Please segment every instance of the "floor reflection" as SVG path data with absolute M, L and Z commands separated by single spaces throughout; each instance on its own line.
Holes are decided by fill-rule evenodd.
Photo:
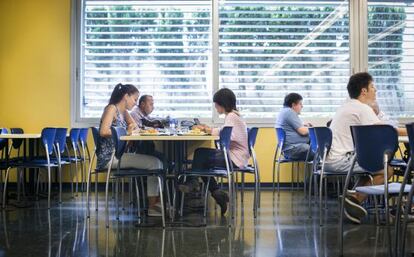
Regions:
M 229 227 L 227 219 L 219 216 L 211 205 L 206 227 L 173 227 L 165 229 L 158 227 L 137 227 L 136 210 L 132 207 L 127 207 L 123 212 L 118 222 L 112 214 L 110 229 L 105 229 L 105 217 L 103 209 L 93 211 L 90 219 L 85 218 L 84 200 L 81 196 L 73 200 L 66 200 L 62 206 L 47 210 L 43 201 L 31 208 L 18 209 L 11 207 L 1 212 L 0 256 L 153 256 L 264 256 L 338 256 L 338 211 L 336 200 L 329 201 L 324 227 L 320 227 L 318 223 L 317 207 L 309 211 L 307 203 L 300 192 L 281 192 L 280 198 L 269 192 L 262 193 L 262 204 L 257 219 L 253 219 L 252 203 L 254 194 L 248 191 L 244 198 L 244 205 L 238 204 L 234 226 Z M 387 256 L 386 229 L 382 226 L 374 226 L 375 220 L 367 220 L 363 226 L 346 225 L 345 250 L 349 256 Z M 188 214 L 181 220 L 184 224 L 202 222 L 201 213 Z M 408 242 L 413 239 L 410 230 Z M 407 255 L 412 251 L 409 247 Z M 157 224 L 156 218 L 152 223 Z M 309 218 L 311 213 L 314 218 Z

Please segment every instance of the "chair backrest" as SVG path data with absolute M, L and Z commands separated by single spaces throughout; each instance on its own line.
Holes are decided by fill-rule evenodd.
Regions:
M 119 160 L 120 160 L 125 151 L 127 142 L 126 141 L 122 141 L 121 142 L 120 137 L 127 135 L 127 132 L 125 128 L 123 127 L 111 127 L 112 137 L 114 143 L 115 151 L 115 157 Z
M 57 127 L 55 136 L 55 140 L 54 142 L 56 146 L 59 145 L 59 149 L 60 153 L 63 153 L 65 151 L 66 143 L 67 128 L 58 128 Z M 56 149 L 57 151 L 57 148 Z
M 76 144 L 79 140 L 79 138 L 80 128 L 72 128 L 69 133 L 69 136 L 72 143 L 74 143 L 75 146 Z
M 87 142 L 88 132 L 89 128 L 81 128 L 79 134 L 79 141 L 85 145 L 86 147 Z
M 254 147 L 255 145 L 258 132 L 259 129 L 257 127 L 253 127 L 248 129 L 248 143 L 249 149 Z
M 413 159 L 414 157 L 414 123 L 408 123 L 410 124 L 406 124 L 406 128 L 408 136 L 409 141 L 410 155 Z
M 358 164 L 365 170 L 369 172 L 376 172 L 384 168 L 384 154 L 388 155 L 389 162 L 393 157 L 398 148 L 398 135 L 396 129 L 389 125 L 365 125 L 363 126 L 351 126 L 352 135 L 355 146 L 355 152 Z
M 232 127 L 223 127 L 220 132 L 220 140 L 219 138 L 220 149 L 224 149 L 225 148 L 228 152 L 230 148 L 231 135 L 232 131 Z
M 310 148 L 313 153 L 317 153 L 316 152 L 318 148 L 317 139 L 316 141 L 316 136 L 315 132 L 314 127 L 310 127 L 309 129 L 308 127 L 309 134 L 310 144 Z
M 23 139 L 12 139 L 12 147 L 15 149 L 19 149 L 21 146 L 23 142 Z M 12 128 L 10 129 L 11 133 L 12 134 L 24 134 L 24 132 L 22 128 Z
M 320 157 L 323 158 L 325 151 L 325 147 L 327 151 L 326 156 L 329 152 L 332 144 L 332 132 L 330 128 L 326 127 L 314 127 L 313 129 L 315 134 L 316 140 L 316 142 L 317 152 Z
M 8 139 L 0 139 L 0 151 L 3 150 L 4 147 L 5 149 L 6 145 Z M 9 131 L 5 128 L 0 128 L 0 134 L 7 134 L 8 132 Z
M 99 128 L 97 127 L 91 127 L 91 129 L 92 133 L 95 146 L 95 151 L 99 151 L 100 146 L 99 141 L 99 136 L 100 136 L 99 132 Z
M 279 148 L 283 148 L 283 147 L 285 140 L 286 135 L 284 129 L 279 127 L 280 128 L 274 128 L 276 129 L 276 133 L 278 142 L 278 146 Z
M 42 143 L 46 150 L 47 150 L 49 154 L 52 154 L 53 152 L 53 148 L 55 140 L 56 130 L 56 128 L 44 128 L 41 133 L 41 137 Z

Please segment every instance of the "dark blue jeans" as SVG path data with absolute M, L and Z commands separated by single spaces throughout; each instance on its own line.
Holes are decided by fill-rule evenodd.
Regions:
M 219 150 L 211 148 L 199 148 L 195 150 L 193 159 L 192 168 L 194 170 L 204 170 L 216 168 L 221 168 L 225 169 L 226 166 L 223 152 Z M 219 187 L 215 178 L 211 177 L 208 190 L 212 192 L 220 188 Z M 204 183 L 207 183 L 208 177 L 202 177 Z M 193 177 L 190 183 L 194 183 L 193 180 L 197 180 L 197 178 Z

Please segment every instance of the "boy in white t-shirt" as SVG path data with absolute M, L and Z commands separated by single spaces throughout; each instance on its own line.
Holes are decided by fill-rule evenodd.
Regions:
M 332 120 L 330 127 L 333 135 L 332 145 L 325 164 L 325 171 L 330 172 L 346 173 L 350 169 L 352 162 L 351 156 L 352 156 L 354 149 L 350 127 L 353 125 L 370 125 L 382 123 L 369 105 L 376 101 L 376 89 L 371 75 L 365 72 L 355 74 L 350 77 L 347 87 L 348 93 L 351 98 L 342 105 L 338 109 Z M 346 195 L 345 204 L 345 216 L 354 223 L 360 224 L 360 220 L 367 215 L 367 211 L 360 205 L 367 197 L 365 194 L 355 193 Z M 373 184 L 384 184 L 383 172 L 379 171 L 373 177 Z M 359 181 L 358 186 L 370 185 L 371 183 L 368 177 L 362 177 Z M 354 171 L 364 171 L 356 162 L 354 167 Z M 407 132 L 398 130 L 401 135 Z M 392 176 L 393 172 L 391 169 L 388 174 Z

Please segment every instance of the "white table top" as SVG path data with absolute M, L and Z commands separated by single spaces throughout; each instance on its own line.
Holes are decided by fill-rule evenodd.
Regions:
M 28 133 L 26 134 L 0 134 L 0 140 L 1 138 L 6 139 L 32 139 L 41 138 L 41 134 L 36 134 Z
M 169 136 L 161 135 L 131 135 L 129 136 L 122 136 L 120 139 L 124 141 L 207 141 L 218 140 L 220 136 L 202 135 L 173 135 Z

